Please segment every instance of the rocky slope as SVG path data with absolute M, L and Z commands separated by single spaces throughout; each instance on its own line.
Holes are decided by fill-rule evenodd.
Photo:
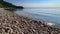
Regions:
M 11 12 L 7 11 L 3 9 L 0 9 L 0 34 L 60 34 L 60 29 L 54 28 L 51 27 L 43 24 L 42 23 L 41 21 L 37 22 L 39 21 L 28 19 L 27 17 L 19 16 Z

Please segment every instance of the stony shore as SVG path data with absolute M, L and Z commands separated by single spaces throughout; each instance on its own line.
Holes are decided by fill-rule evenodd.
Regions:
M 53 28 L 44 24 L 40 21 L 33 20 L 26 18 L 28 17 L 18 16 L 18 15 L 11 12 L 7 11 L 3 9 L 0 9 L 0 34 L 60 34 L 60 29 L 57 28 Z

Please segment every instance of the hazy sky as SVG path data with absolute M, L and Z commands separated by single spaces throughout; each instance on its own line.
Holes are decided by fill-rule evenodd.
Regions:
M 13 4 L 22 6 L 27 7 L 60 7 L 60 0 L 5 0 L 5 1 L 13 3 Z

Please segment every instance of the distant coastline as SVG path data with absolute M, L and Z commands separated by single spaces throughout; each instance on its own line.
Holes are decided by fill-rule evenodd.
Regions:
M 21 6 L 16 6 L 11 3 L 4 1 L 0 1 L 0 8 L 3 8 L 7 10 L 12 10 L 19 9 L 23 9 L 25 7 Z

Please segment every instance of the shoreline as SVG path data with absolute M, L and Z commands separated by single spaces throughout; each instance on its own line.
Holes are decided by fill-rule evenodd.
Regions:
M 37 21 L 40 21 L 46 25 L 49 26 L 57 28 L 60 28 L 60 27 L 59 23 L 58 25 L 57 22 L 50 21 L 48 20 L 40 19 L 33 17 L 29 15 L 25 16 L 27 15 L 16 13 L 18 16 L 26 17 L 26 18 Z M 16 10 L 16 12 L 17 12 L 17 11 Z M 15 13 L 15 12 L 14 11 L 14 13 Z
M 8 11 L 1 9 L 0 10 L 0 34 L 60 34 L 60 28 L 58 29 L 59 28 L 54 28 L 50 26 L 48 26 L 44 24 L 43 23 L 43 22 L 30 19 L 26 17 L 20 16 L 16 14 L 9 11 Z

